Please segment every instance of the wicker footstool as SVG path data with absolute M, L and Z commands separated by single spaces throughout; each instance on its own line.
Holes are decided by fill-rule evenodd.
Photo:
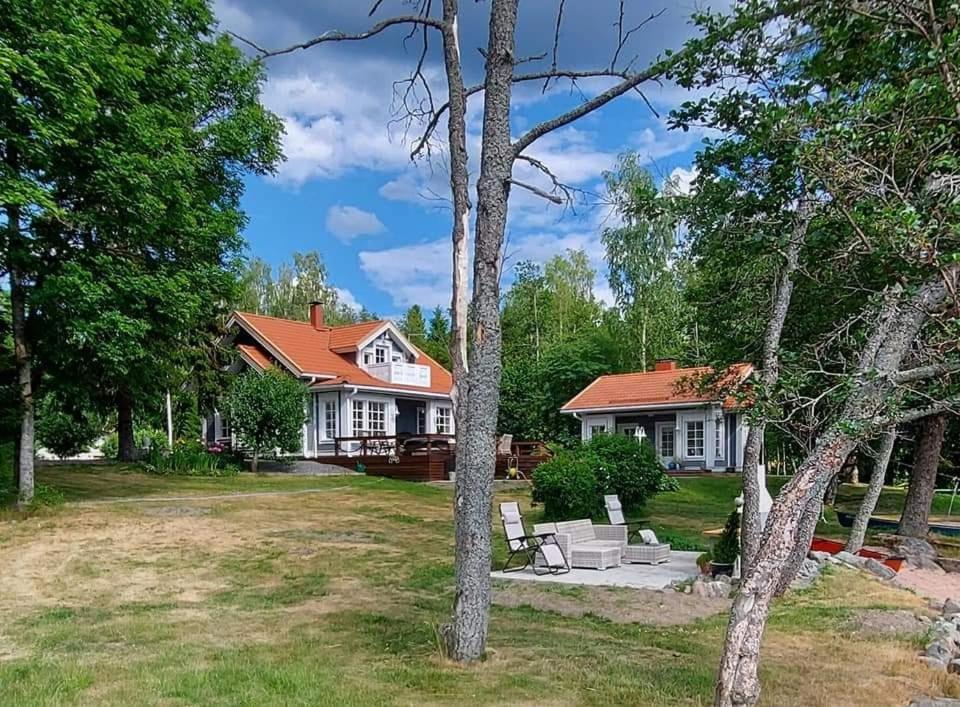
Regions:
M 622 561 L 626 563 L 637 563 L 658 564 L 669 561 L 670 557 L 670 545 L 665 543 L 659 543 L 655 544 L 650 544 L 628 545 L 623 548 Z

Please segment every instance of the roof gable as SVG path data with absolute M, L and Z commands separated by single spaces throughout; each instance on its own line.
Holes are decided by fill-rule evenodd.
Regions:
M 235 312 L 228 323 L 229 328 L 236 326 L 249 334 L 258 345 L 238 344 L 241 355 L 245 360 L 252 360 L 261 368 L 273 358 L 298 377 L 311 377 L 316 385 L 346 384 L 420 392 L 449 394 L 452 387 L 452 379 L 449 372 L 406 340 L 391 322 L 385 321 L 368 322 L 340 327 L 315 328 L 309 323 L 241 312 Z M 429 366 L 431 370 L 431 386 L 421 387 L 389 383 L 373 376 L 357 365 L 354 353 L 365 340 L 374 338 L 386 329 L 402 338 L 397 341 L 407 347 L 419 364 Z M 344 353 L 332 349 L 335 343 Z

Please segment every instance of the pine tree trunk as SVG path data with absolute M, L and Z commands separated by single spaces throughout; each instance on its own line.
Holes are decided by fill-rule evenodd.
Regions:
M 452 621 L 444 630 L 448 656 L 457 661 L 474 661 L 482 658 L 485 652 L 489 618 L 491 553 L 491 506 L 495 459 L 495 440 L 501 370 L 501 338 L 499 308 L 499 286 L 502 244 L 505 230 L 510 181 L 514 156 L 510 136 L 510 107 L 518 0 L 493 0 L 491 8 L 486 70 L 481 165 L 477 188 L 478 198 L 474 265 L 473 313 L 475 324 L 469 362 L 469 384 L 464 401 L 461 393 L 463 427 L 458 430 L 455 502 L 455 528 L 456 542 L 455 575 L 456 585 Z
M 885 433 L 875 460 L 868 487 L 852 526 L 845 549 L 851 553 L 855 553 L 862 549 L 870 517 L 873 513 L 883 488 L 887 470 L 896 441 L 897 433 L 895 428 Z
M 936 479 L 940 456 L 948 419 L 945 413 L 924 418 L 921 422 L 916 444 L 915 460 L 912 470 L 907 494 L 898 529 L 898 534 L 914 537 L 925 538 L 929 530 L 929 515 L 936 485 Z
M 724 707 L 756 704 L 760 693 L 758 673 L 760 645 L 770 605 L 782 582 L 783 570 L 797 547 L 804 545 L 804 519 L 809 520 L 811 501 L 819 504 L 826 483 L 857 443 L 837 429 L 822 435 L 816 448 L 781 492 L 774 503 L 756 560 L 744 578 L 731 611 L 716 689 L 715 704 Z
M 128 391 L 122 390 L 116 395 L 117 419 L 118 447 L 118 457 L 120 461 L 129 462 L 136 461 L 136 450 L 133 417 L 133 402 L 132 397 Z
M 960 271 L 957 265 L 940 277 L 923 284 L 909 300 L 899 284 L 888 288 L 884 302 L 858 361 L 856 383 L 832 426 L 820 436 L 815 447 L 774 502 L 754 564 L 745 575 L 731 612 L 716 685 L 715 702 L 716 707 L 751 706 L 757 703 L 760 693 L 758 673 L 760 646 L 771 602 L 781 584 L 794 548 L 810 541 L 803 523 L 811 501 L 820 499 L 831 479 L 838 472 L 849 455 L 878 421 L 893 387 L 890 376 L 899 370 L 903 360 L 930 314 L 941 310 L 951 294 L 952 280 Z
M 761 386 L 769 392 L 779 381 L 779 352 L 783 329 L 788 315 L 794 287 L 793 276 L 798 268 L 800 255 L 813 211 L 811 199 L 805 197 L 800 203 L 795 214 L 791 236 L 785 251 L 785 260 L 777 278 L 770 314 L 764 336 L 763 353 L 763 368 L 760 374 Z M 742 469 L 743 497 L 744 501 L 741 524 L 741 566 L 744 573 L 751 567 L 757 554 L 763 529 L 760 522 L 759 500 L 761 491 L 758 473 L 765 432 L 765 424 L 758 420 L 749 430 L 745 445 Z

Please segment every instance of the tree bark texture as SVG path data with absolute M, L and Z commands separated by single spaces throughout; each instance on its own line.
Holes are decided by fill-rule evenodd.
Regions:
M 760 385 L 769 392 L 779 379 L 779 350 L 783 330 L 789 310 L 794 286 L 793 277 L 799 266 L 800 256 L 812 214 L 812 204 L 809 198 L 803 198 L 796 211 L 791 236 L 785 250 L 785 258 L 777 279 L 770 315 L 764 336 L 763 349 L 763 368 L 760 374 Z M 762 530 L 759 512 L 760 486 L 757 471 L 760 464 L 765 430 L 765 423 L 759 420 L 749 428 L 745 445 L 742 471 L 743 497 L 744 501 L 741 524 L 741 571 L 746 572 L 754 562 L 760 543 Z
M 467 280 L 468 258 L 468 235 L 470 212 L 468 158 L 466 139 L 466 95 L 463 81 L 458 26 L 458 0 L 443 0 L 443 45 L 445 69 L 448 87 L 448 140 L 450 159 L 450 181 L 453 204 L 451 334 L 450 351 L 454 384 L 453 399 L 458 428 L 461 423 L 459 397 L 467 385 L 467 331 L 468 293 Z
M 474 326 L 466 395 L 462 396 L 464 427 L 458 431 L 457 473 L 455 495 L 455 523 L 456 545 L 455 572 L 456 586 L 452 622 L 445 635 L 448 656 L 461 662 L 481 659 L 485 651 L 489 617 L 490 595 L 492 486 L 495 466 L 495 439 L 501 371 L 501 338 L 499 304 L 499 287 L 502 245 L 505 231 L 510 181 L 514 157 L 510 136 L 510 106 L 518 0 L 494 0 L 491 6 L 486 68 L 481 163 L 477 189 L 478 196 L 475 246 L 473 308 Z
M 811 500 L 819 500 L 833 475 L 837 473 L 849 455 L 876 425 L 892 387 L 890 375 L 898 370 L 928 316 L 943 307 L 950 294 L 947 278 L 937 278 L 920 287 L 913 297 L 907 298 L 899 285 L 890 288 L 860 358 L 853 386 L 840 413 L 832 425 L 822 434 L 813 450 L 774 501 L 754 564 L 745 575 L 731 611 L 716 687 L 715 704 L 719 707 L 755 705 L 760 695 L 758 672 L 760 646 L 771 601 L 781 583 L 783 572 L 795 547 L 805 542 L 803 520 Z M 955 278 L 960 267 L 955 267 L 946 275 Z
M 136 449 L 133 418 L 133 400 L 129 391 L 121 390 L 116 394 L 118 444 L 118 457 L 120 461 L 131 462 L 136 460 Z
M 928 532 L 929 515 L 936 485 L 936 477 L 948 419 L 945 413 L 924 418 L 920 423 L 916 444 L 915 458 L 911 473 L 908 490 L 898 529 L 898 534 L 914 537 L 925 538 Z
M 775 596 L 781 596 L 786 593 L 795 578 L 803 560 L 807 557 L 814 533 L 822 512 L 823 504 L 823 495 L 817 494 L 809 501 L 801 516 L 799 529 L 797 535 L 798 539 L 791 551 L 781 570 Z
M 877 502 L 882 491 L 888 467 L 894 448 L 898 432 L 893 428 L 885 433 L 882 439 L 880 447 L 876 455 L 868 487 L 852 526 L 845 549 L 849 552 L 855 553 L 862 549 L 869 520 L 876 507 Z
M 13 339 L 20 410 L 20 431 L 17 447 L 17 461 L 18 505 L 24 507 L 33 501 L 35 486 L 34 453 L 35 419 L 35 404 L 31 356 L 27 330 L 27 308 L 24 276 L 18 264 L 12 262 L 9 268 L 9 276 Z M 19 219 L 19 209 L 8 208 L 7 213 L 9 221 L 8 226 L 15 234 L 18 229 Z

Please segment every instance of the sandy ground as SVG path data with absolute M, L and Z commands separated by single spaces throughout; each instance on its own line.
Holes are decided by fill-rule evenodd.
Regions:
M 700 597 L 694 595 L 643 589 L 621 589 L 598 587 L 580 587 L 575 595 L 565 594 L 549 587 L 527 583 L 512 583 L 508 586 L 496 586 L 493 600 L 495 604 L 511 607 L 528 606 L 536 609 L 556 612 L 562 615 L 579 617 L 589 614 L 605 618 L 615 623 L 640 623 L 652 625 L 673 625 L 684 624 L 728 610 L 732 601 L 726 599 Z
M 912 589 L 922 596 L 942 602 L 949 598 L 955 598 L 960 599 L 960 573 L 948 573 L 940 569 L 920 569 L 904 564 L 898 575 L 897 580 L 902 586 Z

